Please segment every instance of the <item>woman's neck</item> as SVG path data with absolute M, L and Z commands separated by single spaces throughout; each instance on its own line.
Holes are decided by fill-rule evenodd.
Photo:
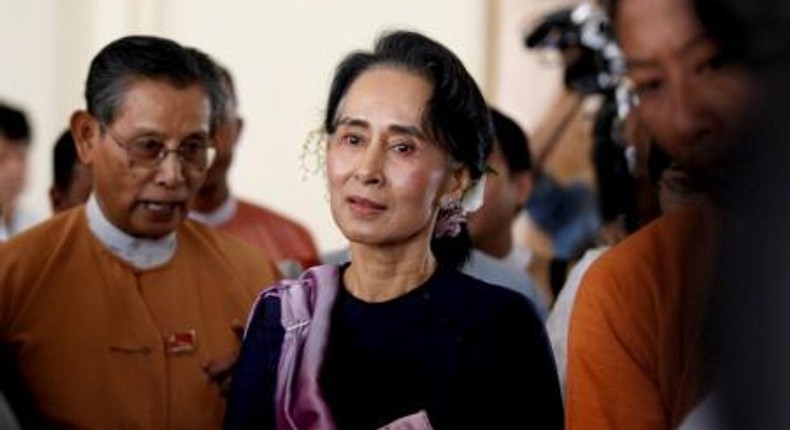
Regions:
M 355 297 L 366 302 L 373 303 L 383 302 L 399 297 L 420 286 L 433 274 L 437 267 L 437 263 L 428 246 L 416 247 L 379 247 L 351 243 L 351 264 L 345 272 L 344 281 L 347 290 Z

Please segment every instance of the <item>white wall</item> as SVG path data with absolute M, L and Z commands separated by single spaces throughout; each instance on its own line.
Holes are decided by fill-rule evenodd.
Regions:
M 330 249 L 342 243 L 327 209 L 323 179 L 315 177 L 303 182 L 299 172 L 299 155 L 307 132 L 318 127 L 333 68 L 347 51 L 370 47 L 376 35 L 384 29 L 407 27 L 429 34 L 454 50 L 484 87 L 486 83 L 487 2 L 483 0 L 401 0 L 394 2 L 355 0 L 212 0 L 0 0 L 0 98 L 22 105 L 31 114 L 35 128 L 31 183 L 24 202 L 44 214 L 50 213 L 45 193 L 51 181 L 51 148 L 58 133 L 65 127 L 71 110 L 83 107 L 81 92 L 90 59 L 104 44 L 120 36 L 136 32 L 162 35 L 201 48 L 229 67 L 236 77 L 243 116 L 247 125 L 231 176 L 233 187 L 239 194 L 274 207 L 304 222 L 314 233 L 321 249 Z
M 2 0 L 0 4 L 0 99 L 23 108 L 28 112 L 34 131 L 34 141 L 36 145 L 29 160 L 36 170 L 27 197 L 40 212 L 45 213 L 41 204 L 43 195 L 36 199 L 33 194 L 39 194 L 43 176 L 50 177 L 49 171 L 38 173 L 39 168 L 51 169 L 47 155 L 39 143 L 52 141 L 59 126 L 57 105 L 58 95 L 57 80 L 53 78 L 57 69 L 57 47 L 54 42 L 57 38 L 57 13 L 50 2 L 42 1 L 24 1 Z

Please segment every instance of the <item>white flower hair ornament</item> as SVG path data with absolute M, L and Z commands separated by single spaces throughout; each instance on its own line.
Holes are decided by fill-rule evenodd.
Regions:
M 486 184 L 487 174 L 483 174 L 480 178 L 473 182 L 471 186 L 465 191 L 461 200 L 464 212 L 468 214 L 477 211 L 484 203 L 485 186 Z

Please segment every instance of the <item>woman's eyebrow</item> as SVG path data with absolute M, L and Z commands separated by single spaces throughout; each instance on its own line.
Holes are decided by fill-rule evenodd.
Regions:
M 426 139 L 426 134 L 419 127 L 411 125 L 405 125 L 395 124 L 389 126 L 388 129 L 393 133 L 409 135 L 415 137 L 419 139 Z

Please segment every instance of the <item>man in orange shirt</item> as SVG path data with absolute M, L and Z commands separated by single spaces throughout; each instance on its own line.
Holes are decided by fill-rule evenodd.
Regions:
M 277 279 L 275 267 L 257 250 L 185 218 L 212 160 L 212 120 L 222 102 L 216 76 L 202 66 L 194 53 L 169 40 L 135 35 L 110 43 L 92 60 L 85 91 L 87 109 L 72 114 L 71 127 L 80 158 L 93 170 L 94 192 L 87 203 L 66 211 L 0 245 L 0 386 L 24 428 L 139 429 L 215 429 L 221 426 L 225 405 L 218 386 L 210 383 L 238 351 L 239 341 L 234 329 L 243 323 L 258 292 Z
M 234 152 L 243 128 L 243 120 L 237 115 L 237 97 L 232 76 L 226 68 L 215 64 L 221 79 L 225 100 L 214 140 L 217 148 L 216 160 L 207 174 L 206 180 L 198 195 L 194 209 L 190 214 L 191 218 L 231 234 L 262 250 L 274 261 L 285 275 L 298 275 L 301 271 L 318 263 L 318 253 L 310 233 L 299 223 L 269 209 L 235 197 L 231 194 L 228 182 L 228 172 L 232 164 Z
M 719 237 L 720 210 L 709 200 L 679 209 L 658 219 L 605 253 L 588 271 L 579 290 L 570 323 L 566 408 L 568 429 L 676 429 L 708 394 L 699 347 Z M 704 177 L 727 160 L 733 148 L 728 144 L 755 96 L 751 77 L 739 63 L 721 53 L 717 44 L 704 30 L 694 10 L 692 0 L 621 0 L 608 2 L 616 37 L 625 55 L 629 78 L 638 103 L 634 113 L 638 121 L 678 166 L 692 177 Z

